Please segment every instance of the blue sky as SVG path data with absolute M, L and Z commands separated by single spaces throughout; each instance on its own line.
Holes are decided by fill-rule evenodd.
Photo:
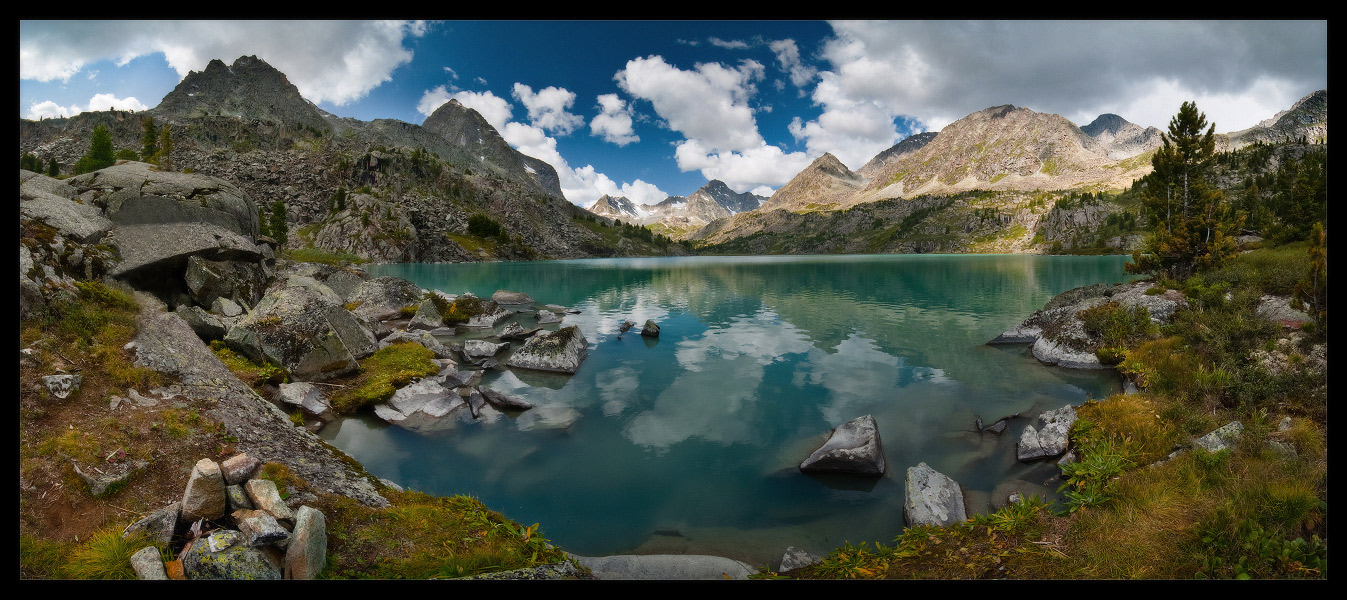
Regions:
M 1004 103 L 1062 115 L 1081 126 L 1109 111 L 1144 126 L 1165 127 L 1181 102 L 1193 99 L 1222 133 L 1251 127 L 1327 84 L 1327 21 L 848 21 L 191 21 L 168 23 L 132 21 L 20 21 L 20 117 L 68 116 L 86 110 L 151 109 L 187 74 L 216 58 L 227 62 L 253 54 L 285 73 L 307 98 L 335 115 L 360 119 L 391 118 L 417 124 L 451 97 L 481 112 L 513 146 L 556 167 L 568 200 L 586 206 L 603 194 L 625 195 L 642 204 L 691 193 L 710 179 L 722 179 L 734 189 L 767 195 L 827 151 L 854 169 L 907 135 L 940 128 L 972 112 Z

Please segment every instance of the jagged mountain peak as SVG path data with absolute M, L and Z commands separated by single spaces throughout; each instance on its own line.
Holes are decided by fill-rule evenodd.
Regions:
M 229 65 L 218 59 L 211 60 L 203 71 L 192 71 L 152 110 L 152 114 L 171 120 L 216 115 L 300 125 L 321 129 L 329 128 L 320 110 L 314 104 L 303 98 L 298 89 L 284 74 L 256 56 L 242 56 Z
M 855 172 L 859 175 L 868 178 L 872 177 L 887 164 L 923 147 L 937 136 L 938 132 L 923 132 L 910 135 L 878 154 Z

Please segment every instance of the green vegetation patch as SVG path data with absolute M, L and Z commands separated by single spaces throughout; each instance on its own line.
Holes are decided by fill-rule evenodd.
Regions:
M 416 379 L 439 373 L 440 367 L 434 360 L 434 355 L 430 350 L 415 342 L 404 342 L 390 345 L 360 361 L 360 373 L 330 399 L 334 408 L 338 413 L 352 413 L 364 407 L 379 403 L 391 397 L 397 388 L 404 386 Z
M 389 490 L 384 493 L 394 506 L 379 510 L 371 509 L 349 499 L 340 498 L 329 511 L 329 566 L 324 576 L 334 578 L 416 579 L 453 578 L 566 561 L 564 552 L 547 542 L 537 524 L 524 527 L 487 508 L 478 500 L 467 496 L 436 497 L 417 492 L 397 492 Z
M 352 253 L 331 251 L 312 247 L 286 249 L 281 251 L 282 256 L 297 262 L 306 262 L 337 266 L 370 262 Z

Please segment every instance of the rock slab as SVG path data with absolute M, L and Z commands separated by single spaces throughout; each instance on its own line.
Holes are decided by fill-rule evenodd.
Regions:
M 885 472 L 886 467 L 876 423 L 872 415 L 866 415 L 855 419 L 834 429 L 827 441 L 815 451 L 799 465 L 800 470 L 806 472 L 834 472 L 870 476 L 879 476 Z

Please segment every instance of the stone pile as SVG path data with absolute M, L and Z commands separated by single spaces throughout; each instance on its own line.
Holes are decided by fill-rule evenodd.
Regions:
M 218 463 L 210 459 L 202 459 L 194 465 L 181 500 L 140 519 L 126 528 L 123 537 L 144 533 L 153 541 L 172 545 L 178 552 L 178 559 L 164 563 L 156 547 L 148 546 L 133 555 L 132 564 L 139 579 L 314 579 L 325 565 L 327 540 L 325 515 L 305 504 L 293 509 L 286 504 L 273 481 L 254 477 L 261 463 L 244 452 Z M 176 543 L 183 539 L 180 549 Z

